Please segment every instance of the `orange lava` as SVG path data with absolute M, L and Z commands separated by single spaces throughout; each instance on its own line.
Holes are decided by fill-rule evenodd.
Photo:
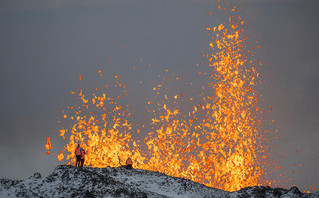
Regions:
M 45 146 L 46 150 L 52 149 L 50 139 L 50 137 L 47 137 L 47 138 Z M 49 151 L 46 153 L 49 154 Z
M 73 121 L 72 126 L 67 129 L 62 128 L 59 135 L 64 138 L 68 137 L 69 141 L 64 150 L 59 152 L 58 158 L 61 162 L 67 152 L 65 160 L 70 164 L 75 164 L 74 151 L 76 147 L 76 143 L 81 142 L 81 146 L 87 151 L 85 165 L 93 167 L 120 166 L 130 156 L 133 160 L 133 167 L 143 169 L 157 171 L 173 176 L 186 178 L 209 186 L 231 191 L 260 184 L 263 172 L 261 159 L 267 158 L 263 152 L 267 148 L 259 143 L 263 136 L 261 129 L 261 110 L 258 103 L 257 82 L 259 74 L 251 58 L 252 54 L 245 45 L 246 38 L 243 26 L 244 22 L 240 16 L 234 14 L 229 21 L 214 28 L 209 28 L 213 37 L 209 44 L 213 52 L 206 55 L 211 71 L 210 75 L 211 80 L 208 84 L 203 85 L 209 94 L 200 96 L 201 103 L 195 105 L 187 112 L 181 110 L 179 102 L 186 99 L 186 94 L 177 92 L 172 96 L 165 94 L 161 95 L 158 91 L 162 88 L 163 84 L 156 86 L 153 90 L 157 92 L 157 101 L 162 98 L 160 102 L 151 102 L 158 105 L 150 110 L 154 115 L 149 121 L 149 132 L 144 141 L 138 141 L 132 137 L 133 126 L 139 133 L 142 129 L 131 123 L 131 113 L 128 105 L 122 107 L 118 102 L 122 96 L 111 98 L 106 97 L 106 94 L 99 95 L 91 94 L 86 96 L 82 90 L 78 93 L 80 104 L 69 108 L 70 112 L 64 115 L 65 119 Z M 118 76 L 115 75 L 116 87 L 125 93 L 125 85 L 119 82 Z M 48 138 L 46 148 L 48 149 L 51 145 Z M 197 96 L 192 96 L 188 99 L 192 101 Z M 98 75 L 102 75 L 100 69 Z M 111 87 L 106 85 L 107 90 Z

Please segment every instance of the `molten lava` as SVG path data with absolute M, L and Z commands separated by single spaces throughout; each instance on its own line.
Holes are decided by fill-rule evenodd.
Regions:
M 69 141 L 62 152 L 60 151 L 58 157 L 60 161 L 64 159 L 64 152 L 69 153 L 65 156 L 69 164 L 75 164 L 74 151 L 77 143 L 81 143 L 82 148 L 87 151 L 85 164 L 92 167 L 121 166 L 119 159 L 125 160 L 130 156 L 134 161 L 133 167 L 143 169 L 158 171 L 173 176 L 186 178 L 210 186 L 232 191 L 245 187 L 260 184 L 263 170 L 260 159 L 265 158 L 260 142 L 263 137 L 260 127 L 261 123 L 261 111 L 258 103 L 257 82 L 259 74 L 251 58 L 253 53 L 247 49 L 243 26 L 244 22 L 239 15 L 230 17 L 228 22 L 209 29 L 214 36 L 209 44 L 213 52 L 206 55 L 211 71 L 209 84 L 203 85 L 209 94 L 200 96 L 201 103 L 193 106 L 188 112 L 182 111 L 179 102 L 187 97 L 182 92 L 173 96 L 163 95 L 161 101 L 151 101 L 147 104 L 157 104 L 157 108 L 153 107 L 150 111 L 154 114 L 150 121 L 149 133 L 144 141 L 148 149 L 142 149 L 143 142 L 135 141 L 131 134 L 133 124 L 130 120 L 131 113 L 128 105 L 122 106 L 118 102 L 122 96 L 107 98 L 105 93 L 100 96 L 93 94 L 85 96 L 82 90 L 78 93 L 80 104 L 69 108 L 69 114 L 65 113 L 64 118 L 73 121 L 73 125 L 67 129 L 62 128 L 59 135 L 64 138 L 68 135 Z M 166 84 L 164 83 L 152 89 L 158 93 L 155 98 L 159 99 L 161 95 L 158 91 Z M 115 75 L 116 87 L 125 90 L 125 86 L 118 81 L 118 76 Z M 48 138 L 46 146 L 47 150 L 52 147 Z M 192 96 L 189 101 L 194 101 Z M 143 129 L 139 128 L 138 132 Z

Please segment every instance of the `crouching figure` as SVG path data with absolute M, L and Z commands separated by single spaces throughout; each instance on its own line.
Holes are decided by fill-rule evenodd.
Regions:
M 131 158 L 128 158 L 126 162 L 126 168 L 130 170 L 132 169 L 132 163 L 133 165 L 132 160 Z

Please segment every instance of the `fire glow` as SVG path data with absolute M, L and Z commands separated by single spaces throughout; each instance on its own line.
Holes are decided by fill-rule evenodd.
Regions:
M 261 110 L 259 106 L 257 87 L 259 74 L 252 58 L 253 52 L 247 49 L 246 44 L 243 19 L 238 15 L 233 14 L 229 21 L 214 28 L 208 28 L 212 37 L 209 45 L 213 53 L 206 54 L 208 64 L 211 69 L 210 77 L 211 81 L 207 84 L 203 85 L 209 94 L 200 96 L 200 104 L 194 104 L 188 112 L 182 111 L 179 104 L 184 95 L 180 93 L 170 96 L 166 94 L 161 95 L 159 91 L 165 84 L 165 82 L 152 89 L 157 92 L 156 98 L 157 102 L 149 101 L 147 105 L 154 102 L 158 107 L 149 110 L 154 115 L 149 121 L 149 133 L 143 141 L 137 141 L 131 136 L 133 128 L 139 133 L 142 129 L 135 126 L 130 120 L 131 113 L 129 105 L 121 106 L 118 101 L 126 95 L 126 86 L 119 82 L 118 76 L 114 77 L 115 87 L 124 94 L 114 97 L 106 97 L 106 95 L 85 94 L 82 90 L 77 94 L 81 104 L 69 107 L 70 113 L 63 111 L 65 119 L 74 121 L 73 126 L 68 129 L 61 129 L 59 135 L 64 138 L 67 133 L 70 141 L 57 157 L 61 162 L 65 157 L 68 164 L 75 164 L 74 151 L 77 143 L 81 141 L 81 146 L 87 151 L 85 165 L 93 167 L 119 167 L 119 158 L 125 160 L 130 157 L 134 160 L 133 168 L 157 171 L 173 176 L 186 178 L 209 186 L 231 191 L 238 190 L 244 187 L 261 184 L 263 175 L 262 162 L 266 157 L 264 152 L 267 148 L 259 143 L 264 137 L 261 128 Z M 46 149 L 51 149 L 50 137 L 47 140 Z M 147 150 L 141 148 L 142 143 L 146 145 Z

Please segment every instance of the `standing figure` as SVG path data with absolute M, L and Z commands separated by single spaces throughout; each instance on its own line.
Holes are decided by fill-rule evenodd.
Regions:
M 81 161 L 83 150 L 80 146 L 80 145 L 79 143 L 76 149 L 75 148 L 76 163 L 76 167 L 80 166 L 81 162 Z
M 83 167 L 85 159 L 85 155 L 86 153 L 84 149 L 82 150 L 81 163 L 81 167 Z
M 128 158 L 126 162 L 126 168 L 130 170 L 132 169 L 132 159 L 130 158 Z

